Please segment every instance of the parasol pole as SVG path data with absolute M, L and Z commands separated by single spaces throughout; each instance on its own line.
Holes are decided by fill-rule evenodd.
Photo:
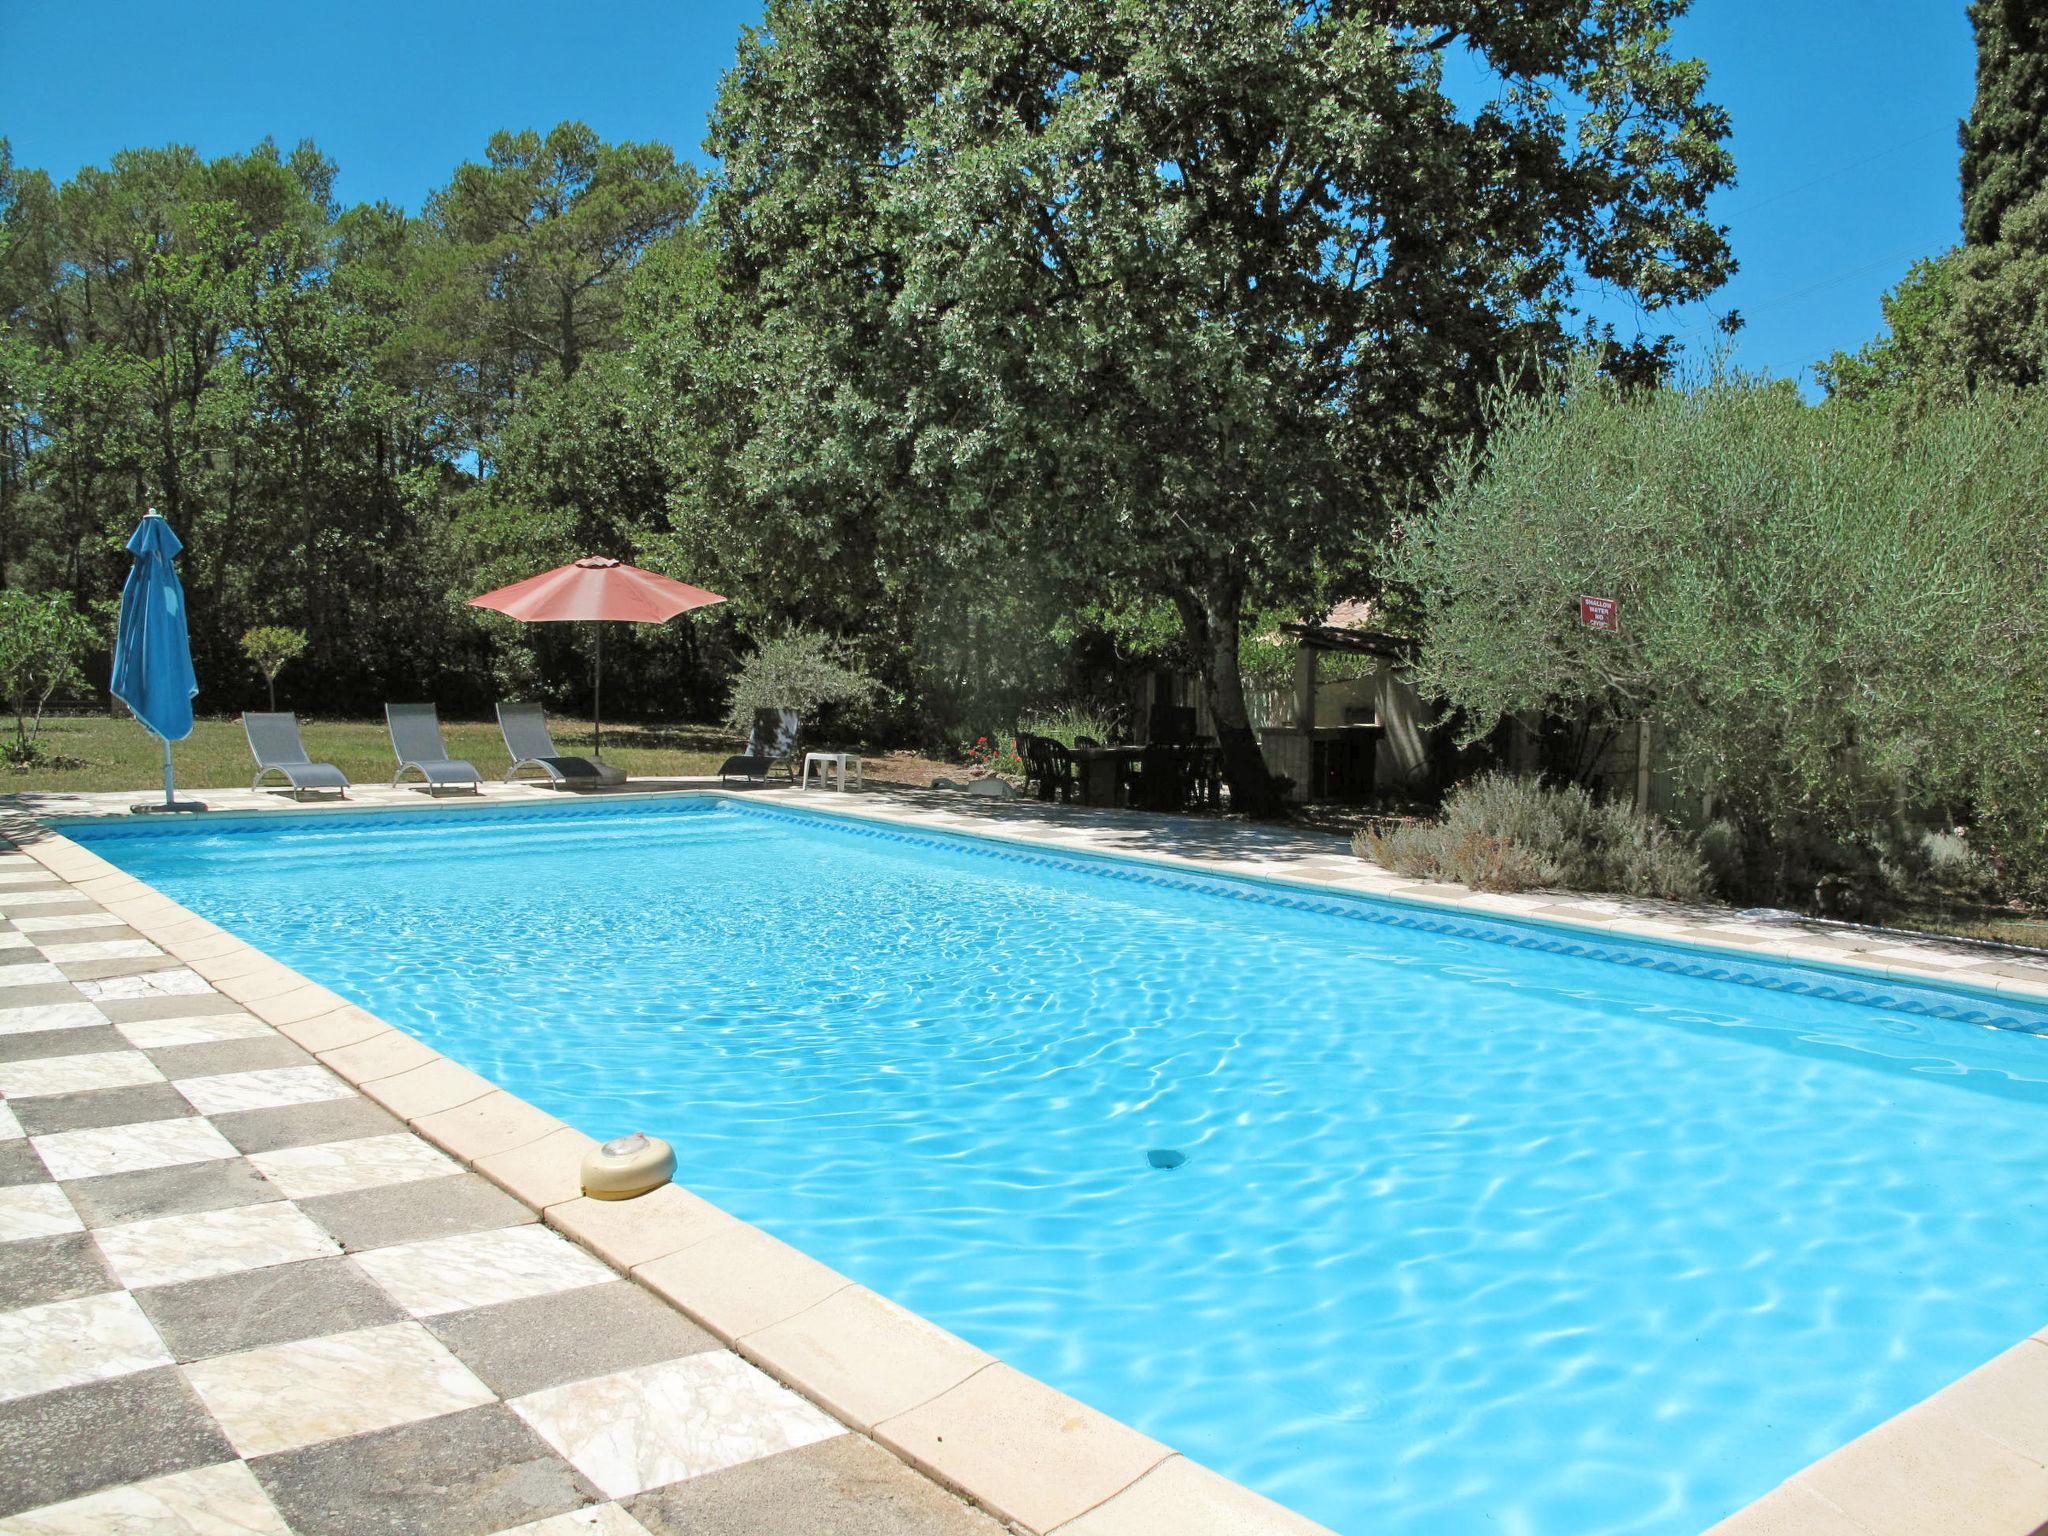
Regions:
M 602 758 L 601 696 L 602 652 L 602 621 L 593 621 L 595 640 L 593 690 L 594 757 Z

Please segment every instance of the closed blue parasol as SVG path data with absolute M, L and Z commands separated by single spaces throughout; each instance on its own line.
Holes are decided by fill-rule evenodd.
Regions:
M 111 690 L 147 728 L 163 740 L 165 796 L 162 805 L 148 804 L 132 806 L 135 811 L 194 811 L 206 809 L 202 804 L 174 799 L 170 742 L 189 736 L 193 727 L 192 699 L 198 690 L 191 660 L 183 591 L 172 561 L 183 546 L 166 521 L 151 508 L 126 545 L 135 560 L 123 590 L 115 647 Z

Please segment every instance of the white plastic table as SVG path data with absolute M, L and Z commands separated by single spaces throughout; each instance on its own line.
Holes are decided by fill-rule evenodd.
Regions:
M 857 786 L 864 789 L 864 775 L 859 754 L 846 752 L 807 752 L 804 758 L 800 788 L 809 789 L 814 765 L 818 770 L 820 785 L 830 784 L 843 793 L 847 787 L 847 774 L 850 766 Z

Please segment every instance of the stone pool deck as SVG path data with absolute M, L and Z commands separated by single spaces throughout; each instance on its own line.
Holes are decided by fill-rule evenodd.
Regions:
M 271 959 L 19 813 L 0 823 L 17 846 L 0 855 L 0 1518 L 0 1533 L 95 1532 L 715 1533 L 984 1536 L 1009 1528 L 1061 1536 L 1309 1536 L 1319 1528 L 983 1354 L 677 1187 L 617 1205 L 581 1198 L 575 1171 L 591 1141 Z M 1636 902 L 1484 895 L 1389 877 L 1321 834 L 932 795 L 753 792 L 857 816 L 1401 897 L 1425 904 L 1826 964 L 1847 975 L 1972 984 L 2048 998 L 2048 963 L 1974 946 Z M 1926 1532 L 2029 1536 L 2048 1520 L 2048 1337 L 2037 1336 L 1799 1475 L 1717 1529 L 1718 1536 Z M 39 815 L 123 812 L 136 795 L 16 797 Z M 297 809 L 273 797 L 228 790 L 204 796 L 217 810 Z M 417 791 L 357 790 L 352 805 L 429 804 Z M 492 802 L 556 798 L 536 788 L 492 786 Z

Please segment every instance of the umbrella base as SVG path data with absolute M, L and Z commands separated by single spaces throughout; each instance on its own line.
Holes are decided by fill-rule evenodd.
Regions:
M 173 800 L 168 802 L 160 801 L 131 804 L 130 811 L 135 814 L 170 813 L 190 813 L 205 812 L 208 808 L 205 804 L 194 801 Z

